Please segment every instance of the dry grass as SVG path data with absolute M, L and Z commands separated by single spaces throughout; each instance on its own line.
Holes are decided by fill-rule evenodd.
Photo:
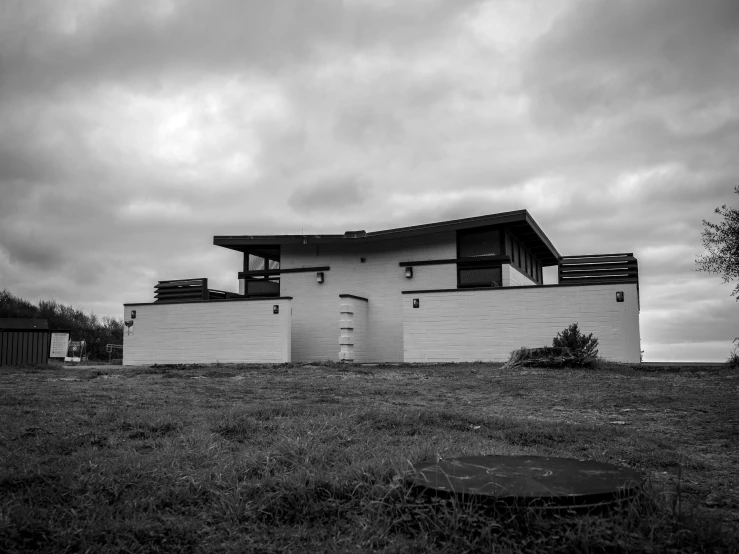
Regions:
M 712 552 L 737 552 L 739 517 L 739 372 L 726 370 L 651 371 L 604 365 L 596 370 L 504 370 L 489 364 L 418 366 L 347 366 L 321 364 L 302 366 L 208 366 L 50 370 L 0 369 L 0 551 L 308 551 L 315 551 Z M 423 501 L 411 496 L 400 475 L 408 465 L 428 457 L 494 453 L 574 456 L 624 464 L 643 470 L 650 480 L 646 492 L 636 503 L 610 514 L 540 516 L 534 513 L 485 513 L 471 506 Z

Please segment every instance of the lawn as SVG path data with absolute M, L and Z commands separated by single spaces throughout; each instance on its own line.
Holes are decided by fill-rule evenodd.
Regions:
M 589 370 L 500 369 L 499 365 L 483 363 L 421 366 L 365 366 L 335 365 L 135 367 L 56 369 L 0 368 L 0 551 L 240 552 L 300 551 L 739 552 L 739 372 L 726 369 L 652 370 L 615 366 Z M 608 513 L 487 512 L 456 502 L 434 502 L 413 495 L 401 476 L 410 464 L 426 459 L 476 454 L 533 454 L 588 458 L 639 468 L 647 478 L 646 490 L 635 502 Z

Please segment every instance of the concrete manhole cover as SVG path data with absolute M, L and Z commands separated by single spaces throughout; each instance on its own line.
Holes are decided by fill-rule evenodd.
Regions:
M 641 473 L 632 469 L 596 461 L 554 457 L 532 456 L 491 456 L 462 457 L 421 462 L 405 475 L 411 485 L 422 489 L 427 493 L 443 497 L 456 496 L 514 503 L 518 502 L 548 505 L 591 505 L 611 502 L 631 497 L 641 488 L 644 479 Z

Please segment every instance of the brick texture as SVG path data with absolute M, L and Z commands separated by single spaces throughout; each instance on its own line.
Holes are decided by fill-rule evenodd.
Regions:
M 131 310 L 137 310 L 133 326 L 124 330 L 123 365 L 144 365 L 158 363 L 205 363 L 226 362 L 281 363 L 291 361 L 291 301 L 287 299 L 267 299 L 255 301 L 229 301 L 174 304 L 124 305 L 124 319 L 131 320 Z M 273 314 L 273 305 L 279 305 L 279 314 Z
M 502 286 L 506 287 L 527 286 L 531 286 L 537 284 L 526 275 L 520 271 L 514 266 L 510 264 L 502 264 Z
M 403 330 L 404 362 L 486 361 L 506 361 L 513 350 L 523 346 L 534 347 L 551 345 L 552 337 L 575 321 L 585 334 L 593 333 L 600 341 L 599 351 L 601 357 L 615 361 L 639 363 L 640 355 L 639 313 L 636 285 L 631 284 L 587 286 L 545 286 L 533 288 L 502 288 L 486 291 L 454 291 L 450 292 L 406 294 L 403 298 Z M 616 291 L 625 291 L 625 301 L 620 303 L 616 301 Z M 412 298 L 419 298 L 420 308 L 412 308 Z

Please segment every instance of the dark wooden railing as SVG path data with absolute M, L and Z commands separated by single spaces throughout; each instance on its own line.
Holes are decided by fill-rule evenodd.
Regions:
M 183 302 L 193 302 L 211 300 L 223 300 L 233 298 L 242 298 L 245 296 L 235 293 L 212 289 L 208 289 L 208 282 L 207 278 L 160 281 L 155 286 L 155 302 L 160 303 Z
M 606 284 L 629 283 L 638 283 L 638 262 L 632 253 L 622 253 L 618 254 L 589 255 L 577 256 L 568 256 L 560 258 L 558 272 L 559 284 L 584 284 L 599 283 Z

